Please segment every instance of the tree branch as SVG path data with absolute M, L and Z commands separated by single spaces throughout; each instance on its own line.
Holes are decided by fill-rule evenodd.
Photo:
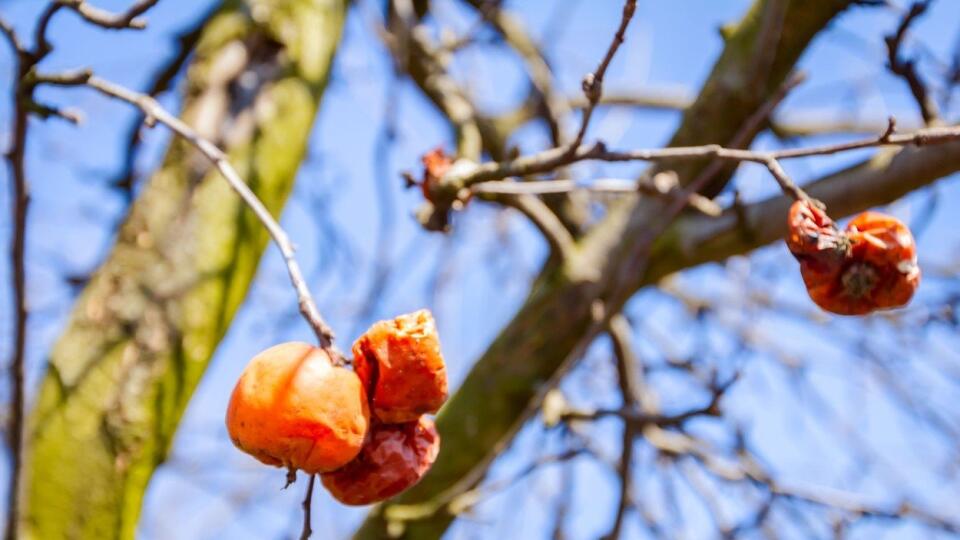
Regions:
M 580 127 L 574 141 L 568 146 L 567 153 L 574 154 L 583 141 L 594 110 L 603 93 L 603 80 L 608 67 L 620 46 L 625 40 L 625 33 L 636 10 L 636 0 L 625 0 L 620 24 L 604 56 L 596 70 L 588 74 L 583 78 L 582 87 L 585 96 L 588 102 L 587 107 L 584 109 Z
M 838 219 L 875 206 L 886 204 L 952 173 L 960 170 L 960 142 L 926 147 L 889 148 L 880 151 L 870 159 L 807 184 L 803 187 L 810 196 L 826 204 L 832 217 Z M 779 196 L 735 209 L 729 209 L 719 218 L 707 218 L 691 215 L 680 218 L 655 248 L 644 283 L 653 283 L 670 273 L 707 262 L 723 260 L 731 256 L 744 253 L 783 238 L 786 233 L 786 214 L 793 199 L 788 196 Z
M 936 102 L 918 73 L 915 60 L 905 60 L 900 57 L 900 52 L 910 25 L 917 19 L 924 14 L 931 4 L 933 0 L 915 1 L 902 19 L 895 33 L 884 38 L 888 52 L 888 66 L 891 72 L 899 76 L 905 80 L 919 108 L 925 123 L 930 126 L 937 123 L 941 120 Z
M 95 76 L 86 70 L 59 78 L 38 76 L 38 82 L 54 82 L 59 80 L 61 84 L 84 84 L 106 95 L 129 103 L 141 109 L 145 115 L 147 124 L 158 122 L 165 125 L 200 151 L 218 170 L 231 187 L 254 213 L 266 229 L 282 254 L 292 284 L 297 295 L 300 312 L 314 331 L 322 348 L 336 352 L 332 345 L 336 335 L 319 313 L 295 256 L 295 250 L 286 233 L 229 162 L 226 155 L 215 145 L 202 137 L 189 126 L 162 108 L 156 100 L 144 94 L 140 94 Z M 342 355 L 337 352 L 335 360 L 343 361 Z
M 642 386 L 642 367 L 632 345 L 631 329 L 625 315 L 619 314 L 611 318 L 608 333 L 612 342 L 617 364 L 618 382 L 623 401 L 623 405 L 626 410 L 638 412 L 643 408 L 646 402 Z M 621 440 L 621 455 L 619 467 L 620 483 L 617 508 L 611 530 L 604 536 L 604 540 L 618 540 L 621 534 L 625 517 L 630 504 L 633 487 L 633 461 L 635 438 L 638 432 L 636 424 L 625 420 Z
M 128 10 L 122 13 L 115 14 L 90 5 L 84 0 L 57 0 L 57 2 L 75 11 L 88 22 L 100 27 L 108 29 L 146 29 L 146 21 L 138 17 L 156 4 L 159 0 L 141 0 L 132 5 Z
M 670 147 L 658 149 L 608 150 L 603 143 L 580 146 L 572 155 L 568 155 L 565 149 L 555 148 L 503 162 L 488 162 L 464 169 L 464 172 L 454 171 L 442 179 L 440 189 L 444 193 L 459 194 L 460 190 L 477 184 L 506 178 L 527 176 L 549 172 L 558 167 L 584 161 L 624 162 L 635 161 L 649 161 L 654 162 L 696 160 L 711 158 L 734 162 L 754 162 L 772 169 L 770 160 L 778 160 L 827 155 L 865 148 L 885 146 L 919 146 L 945 143 L 960 139 L 960 126 L 922 128 L 909 133 L 890 133 L 889 129 L 882 134 L 849 142 L 800 148 L 768 151 L 755 151 L 724 147 L 716 144 L 686 147 Z M 787 191 L 795 191 L 782 183 Z M 778 180 L 783 180 L 775 174 Z
M 314 490 L 316 478 L 316 474 L 310 474 L 304 498 L 302 503 L 303 515 L 303 524 L 300 536 L 300 540 L 308 540 L 312 534 L 311 517 L 312 511 L 312 498 Z

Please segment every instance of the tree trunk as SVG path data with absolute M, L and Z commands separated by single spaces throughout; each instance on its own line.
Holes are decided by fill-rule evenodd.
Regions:
M 64 332 L 52 352 L 27 428 L 26 462 L 20 481 L 24 504 L 20 521 L 21 536 L 28 538 L 133 538 L 145 489 L 154 470 L 167 456 L 178 422 L 217 345 L 246 294 L 268 239 L 265 230 L 206 161 L 184 141 L 172 140 L 161 168 L 152 175 L 121 227 L 111 253 L 80 296 Z M 247 182 L 273 213 L 278 214 L 287 198 L 305 150 L 343 24 L 346 0 L 248 0 L 225 2 L 206 24 L 187 72 L 182 117 L 200 133 L 218 143 Z

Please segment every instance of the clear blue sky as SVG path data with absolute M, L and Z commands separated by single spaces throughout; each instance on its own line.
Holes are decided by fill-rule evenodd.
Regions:
M 428 305 L 436 313 L 454 385 L 516 309 L 546 251 L 523 219 L 476 203 L 457 218 L 451 237 L 422 232 L 409 216 L 419 201 L 416 191 L 403 191 L 398 172 L 417 168 L 421 153 L 439 144 L 451 147 L 450 134 L 439 116 L 409 83 L 384 100 L 391 71 L 383 50 L 361 11 L 352 10 L 306 162 L 282 221 L 295 240 L 321 309 L 346 342 L 355 337 L 356 315 L 372 276 L 378 212 L 374 190 L 389 189 L 393 200 L 391 256 L 396 268 L 374 316 L 382 318 Z M 694 270 L 680 278 L 683 287 L 731 307 L 718 310 L 702 340 L 681 305 L 667 295 L 646 291 L 629 304 L 630 314 L 643 323 L 636 344 L 649 359 L 664 356 L 649 335 L 662 335 L 680 355 L 691 354 L 726 373 L 739 366 L 745 374 L 727 404 L 775 469 L 793 480 L 857 491 L 881 501 L 894 485 L 947 514 L 959 512 L 955 470 L 948 475 L 931 464 L 949 461 L 949 451 L 923 427 L 913 425 L 879 390 L 848 345 L 859 336 L 884 333 L 883 321 L 839 322 L 818 326 L 742 310 L 737 300 L 746 291 L 762 291 L 800 311 L 811 311 L 785 248 L 776 246 L 727 265 Z M 280 538 L 299 527 L 302 484 L 282 493 L 283 472 L 260 465 L 231 447 L 223 426 L 223 413 L 231 386 L 250 355 L 280 340 L 309 339 L 276 249 L 270 248 L 248 299 L 191 404 L 169 463 L 160 469 L 149 490 L 141 526 L 144 538 Z M 124 204 L 105 183 L 119 168 L 130 109 L 84 90 L 43 90 L 45 99 L 82 110 L 88 119 L 79 129 L 54 120 L 33 123 L 27 167 L 33 190 L 28 257 L 32 383 L 38 379 L 44 355 L 62 327 L 74 299 L 62 276 L 90 272 L 102 258 Z M 843 16 L 800 62 L 811 78 L 784 103 L 783 117 L 804 119 L 837 114 L 878 120 L 894 113 L 903 124 L 915 124 L 918 116 L 902 82 L 885 73 L 882 35 L 896 25 L 895 11 L 856 9 Z M 717 27 L 744 13 L 746 0 L 641 1 L 628 40 L 608 72 L 609 91 L 655 88 L 697 89 L 722 46 Z M 52 26 L 56 53 L 44 64 L 47 69 L 91 66 L 102 76 L 141 90 L 173 50 L 172 37 L 207 9 L 211 1 L 160 0 L 144 33 L 95 31 L 64 12 Z M 601 56 L 620 17 L 620 1 L 527 0 L 508 2 L 546 43 L 561 88 L 575 96 L 581 78 Z M 543 538 L 561 477 L 552 468 L 493 497 L 449 533 L 451 538 Z M 469 49 L 453 67 L 487 110 L 506 111 L 524 94 L 519 64 L 505 49 Z M 572 538 L 595 538 L 608 528 L 616 493 L 610 469 L 580 459 L 574 467 L 576 489 L 568 525 Z M 666 140 L 680 117 L 677 113 L 612 110 L 598 115 L 589 133 L 621 148 L 656 147 Z M 957 389 L 933 378 L 940 363 L 958 367 L 956 336 L 917 334 L 913 336 L 942 353 L 932 361 L 900 341 L 878 352 L 918 366 L 917 380 L 904 381 L 931 403 L 956 403 Z M 922 264 L 956 260 L 960 194 L 955 180 L 940 182 L 935 215 L 920 237 Z M 827 427 L 817 426 L 813 397 L 797 398 L 781 359 L 765 350 L 736 354 L 734 329 L 748 328 L 778 349 L 810 360 L 808 379 L 833 410 Z M 613 371 L 606 345 L 600 342 L 563 387 L 581 405 L 617 405 Z M 960 1 L 941 0 L 917 28 L 932 58 L 948 61 L 960 28 Z M 494 477 L 509 475 L 542 454 L 560 449 L 559 437 L 531 425 L 494 469 Z M 340 538 L 348 535 L 364 511 L 344 508 L 322 493 L 315 501 L 316 538 Z M 893 473 L 858 472 L 855 454 L 838 451 L 836 433 L 848 424 L 893 466 Z M 386 178 L 376 178 L 373 147 L 387 106 L 396 109 L 399 131 Z M 654 377 L 664 408 L 683 408 L 702 401 L 680 380 Z M 0 358 L 9 358 L 11 318 L 7 262 L 0 269 Z M 42 2 L 17 0 L 0 4 L 0 13 L 25 33 Z M 748 200 L 772 194 L 774 183 L 759 170 L 744 169 L 736 183 Z M 790 173 L 803 182 L 861 155 L 789 163 Z M 439 19 L 457 32 L 470 27 L 469 13 L 450 0 L 434 0 Z M 679 497 L 693 538 L 712 524 L 692 496 Z M 169 134 L 155 129 L 139 169 L 146 172 L 156 163 Z M 890 209 L 908 221 L 920 213 L 931 196 L 923 192 Z M 651 478 L 652 457 L 642 453 L 638 460 L 639 490 L 654 492 L 663 488 Z M 583 177 L 636 174 L 638 165 L 579 167 Z M 597 443 L 610 457 L 618 453 L 617 425 L 597 427 Z M 546 139 L 539 128 L 525 128 L 514 141 L 527 151 L 541 148 Z M 929 279 L 921 289 L 920 300 L 940 297 L 952 283 Z M 10 89 L 11 54 L 0 46 L 0 86 Z M 7 244 L 11 224 L 6 210 L 0 211 L 0 243 Z M 925 538 L 918 530 L 905 527 L 888 536 Z M 10 121 L 10 102 L 0 100 L 0 122 Z M 642 537 L 635 518 L 628 526 L 628 537 Z M 9 207 L 9 189 L 0 190 L 0 209 Z M 127 1 L 96 2 L 104 8 L 121 8 Z M 864 526 L 860 537 L 877 538 L 875 529 Z

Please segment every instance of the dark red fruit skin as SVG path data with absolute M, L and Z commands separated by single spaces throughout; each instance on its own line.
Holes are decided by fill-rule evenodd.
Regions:
M 909 302 L 920 283 L 920 271 L 917 261 L 915 242 L 907 226 L 893 217 L 877 212 L 865 212 L 855 217 L 842 232 L 822 210 L 805 201 L 796 201 L 788 214 L 788 230 L 787 245 L 799 262 L 802 276 L 810 297 L 822 309 L 839 315 L 863 315 L 878 310 L 900 307 Z
M 402 424 L 375 424 L 370 431 L 369 438 L 358 457 L 339 470 L 321 474 L 322 483 L 337 500 L 344 504 L 354 506 L 371 504 L 388 499 L 415 485 L 430 469 L 439 452 L 440 438 L 433 421 L 422 416 L 419 420 Z

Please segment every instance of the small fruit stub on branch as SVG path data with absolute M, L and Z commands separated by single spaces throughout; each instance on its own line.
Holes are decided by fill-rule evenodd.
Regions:
M 799 262 L 802 277 L 810 298 L 823 310 L 842 315 L 863 315 L 879 310 L 897 308 L 907 304 L 919 285 L 921 273 L 918 265 L 914 238 L 907 226 L 897 219 L 883 213 L 868 211 L 855 216 L 845 229 L 840 229 L 821 208 L 808 201 L 796 201 L 789 210 L 787 246 Z
M 420 184 L 425 199 L 429 201 L 433 200 L 431 188 L 440 181 L 450 168 L 453 162 L 452 158 L 446 154 L 442 147 L 438 147 L 423 155 L 421 159 L 424 167 L 423 179 Z
M 244 370 L 232 394 L 225 419 L 231 439 L 238 448 L 266 464 L 322 475 L 322 482 L 335 498 L 347 505 L 365 505 L 385 500 L 413 486 L 427 473 L 438 455 L 440 438 L 431 419 L 424 415 L 436 413 L 447 397 L 447 375 L 434 320 L 429 311 L 423 310 L 375 324 L 353 344 L 355 372 L 336 364 L 326 350 L 303 343 L 286 343 L 272 347 L 255 356 Z

